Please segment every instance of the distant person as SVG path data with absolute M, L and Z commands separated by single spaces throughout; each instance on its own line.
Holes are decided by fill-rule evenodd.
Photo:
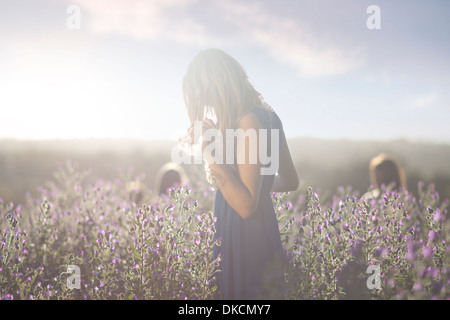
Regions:
M 397 160 L 391 155 L 386 154 L 382 153 L 371 159 L 369 166 L 369 170 L 371 183 L 374 189 L 371 193 L 364 196 L 369 196 L 373 198 L 376 198 L 380 196 L 381 186 L 387 186 L 393 183 L 394 185 L 394 189 L 401 190 L 401 189 L 406 190 L 406 180 L 405 175 L 403 169 L 399 164 Z
M 179 165 L 173 162 L 169 162 L 162 166 L 157 173 L 155 180 L 155 194 L 160 195 L 164 194 L 168 195 L 169 188 L 176 186 L 181 186 L 188 182 L 187 176 L 183 168 Z

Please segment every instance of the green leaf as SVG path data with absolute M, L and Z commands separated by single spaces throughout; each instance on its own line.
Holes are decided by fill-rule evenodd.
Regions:
M 137 226 L 139 226 L 139 223 L 134 219 L 130 217 L 128 218 Z
M 146 240 L 144 244 L 147 244 L 154 240 L 155 236 L 152 237 L 147 240 Z
M 137 251 L 135 245 L 131 242 L 130 241 L 130 245 L 133 251 L 133 252 L 137 259 L 138 258 L 140 260 L 141 260 L 141 256 Z

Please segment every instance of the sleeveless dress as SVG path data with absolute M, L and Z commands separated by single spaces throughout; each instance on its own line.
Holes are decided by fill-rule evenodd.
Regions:
M 220 272 L 216 273 L 218 289 L 217 299 L 238 299 L 242 300 L 259 299 L 282 299 L 285 291 L 283 256 L 283 250 L 277 221 L 270 193 L 274 180 L 274 175 L 263 175 L 261 193 L 257 209 L 255 213 L 246 219 L 242 219 L 239 215 L 227 202 L 219 189 L 217 190 L 214 205 L 214 214 L 217 219 L 215 224 L 216 230 L 215 239 L 220 239 L 221 246 L 215 247 L 214 254 L 215 259 L 220 252 L 221 256 L 219 268 Z M 281 148 L 281 139 L 283 132 L 281 121 L 273 111 L 259 108 L 249 111 L 254 113 L 268 131 L 268 155 L 271 154 L 270 145 L 271 129 L 279 129 L 279 147 Z

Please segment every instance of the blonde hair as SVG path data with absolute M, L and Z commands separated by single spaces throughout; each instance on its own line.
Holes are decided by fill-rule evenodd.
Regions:
M 404 172 L 402 168 L 394 157 L 390 155 L 382 153 L 375 157 L 371 159 L 369 167 L 371 182 L 374 187 L 379 189 L 383 184 L 387 186 L 387 185 L 395 181 L 395 188 L 401 188 L 406 189 L 406 180 Z
M 217 125 L 220 131 L 230 128 L 235 128 L 239 118 L 250 109 L 257 107 L 262 107 L 267 106 L 264 102 L 260 94 L 254 87 L 250 81 L 245 70 L 240 63 L 228 54 L 219 49 L 212 48 L 199 52 L 190 64 L 184 77 L 183 84 L 184 98 L 191 125 L 196 121 L 202 121 L 207 113 L 214 114 L 217 119 Z

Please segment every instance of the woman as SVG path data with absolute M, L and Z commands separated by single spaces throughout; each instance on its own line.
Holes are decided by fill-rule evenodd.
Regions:
M 212 162 L 208 164 L 209 180 L 214 182 L 217 189 L 213 212 L 217 218 L 215 239 L 221 239 L 221 246 L 216 249 L 215 256 L 221 255 L 218 277 L 219 298 L 228 299 L 279 299 L 283 297 L 284 273 L 282 262 L 283 252 L 279 231 L 270 192 L 285 192 L 298 189 L 299 180 L 292 160 L 280 120 L 270 106 L 266 104 L 250 82 L 244 69 L 233 57 L 218 49 L 209 49 L 201 52 L 195 57 L 189 66 L 183 81 L 183 86 L 185 101 L 192 128 L 196 122 L 202 121 L 204 132 L 209 129 L 216 129 L 221 133 L 227 146 L 226 129 L 261 132 L 260 129 L 267 130 L 269 138 L 274 128 L 279 134 L 279 140 L 274 145 L 270 138 L 266 139 L 267 144 L 261 143 L 261 135 L 256 136 L 257 141 L 252 141 L 247 137 L 247 143 L 237 143 L 231 156 L 228 146 L 224 152 L 226 160 L 233 156 L 234 161 Z M 261 174 L 261 169 L 269 165 L 262 162 L 259 156 L 256 161 L 250 161 L 255 150 L 260 154 L 261 148 L 273 157 L 277 157 L 278 169 L 277 174 Z M 216 119 L 206 118 L 207 114 Z M 202 144 L 204 151 L 206 143 Z M 192 142 L 196 142 L 194 136 Z

